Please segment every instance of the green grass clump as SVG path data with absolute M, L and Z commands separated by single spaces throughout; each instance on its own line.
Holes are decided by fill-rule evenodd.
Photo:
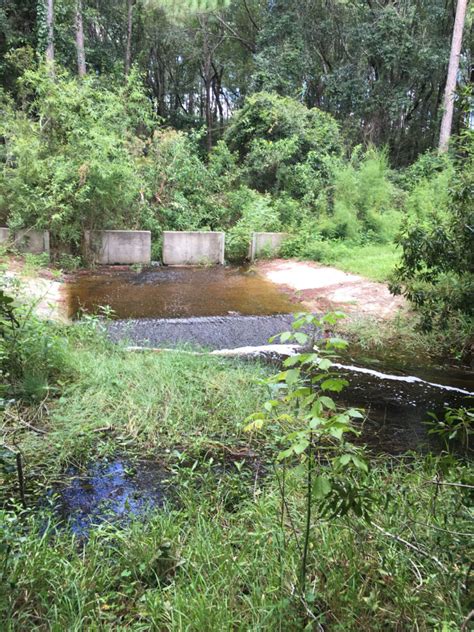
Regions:
M 272 466 L 272 447 L 265 438 L 242 432 L 242 423 L 266 399 L 262 382 L 272 369 L 255 363 L 183 353 L 132 353 L 110 345 L 97 335 L 74 329 L 68 336 L 69 359 L 75 371 L 59 397 L 42 403 L 40 408 L 11 407 L 3 420 L 3 441 L 23 454 L 28 510 L 17 507 L 18 491 L 14 468 L 0 470 L 2 489 L 0 516 L 0 617 L 6 630 L 190 630 L 287 630 L 324 629 L 338 632 L 356 630 L 459 630 L 469 609 L 467 590 L 472 525 L 469 507 L 470 480 L 469 464 L 452 456 L 377 457 L 372 460 L 366 485 L 375 498 L 369 520 L 351 513 L 331 519 L 314 508 L 310 533 L 306 598 L 303 603 L 298 590 L 306 496 L 304 468 L 286 465 L 284 511 L 280 493 L 282 465 Z M 93 528 L 87 541 L 80 542 L 39 499 L 60 479 L 67 464 L 84 464 L 115 453 L 131 460 L 143 456 L 160 462 L 169 475 L 170 493 L 165 507 L 120 527 L 106 522 Z M 317 464 L 318 475 L 331 475 L 323 460 Z
M 272 476 L 257 479 L 245 466 L 219 481 L 204 458 L 195 469 L 183 466 L 175 468 L 175 483 L 180 498 L 176 504 L 121 529 L 105 524 L 95 529 L 82 548 L 71 534 L 46 523 L 47 515 L 17 516 L 11 511 L 2 512 L 3 578 L 1 592 L 2 619 L 7 630 L 47 629 L 219 630 L 312 630 L 317 623 L 331 631 L 370 630 L 458 630 L 469 608 L 464 587 L 469 560 L 469 516 L 466 488 L 431 484 L 443 462 L 428 458 L 417 462 L 389 461 L 372 464 L 371 485 L 382 492 L 371 523 L 350 516 L 329 521 L 314 515 L 309 554 L 309 602 L 305 608 L 295 593 L 299 568 L 299 551 L 291 532 L 301 533 L 305 487 L 297 472 L 287 473 L 287 514 L 281 530 L 278 487 Z M 443 482 L 465 480 L 468 468 L 459 464 Z M 231 505 L 225 501 L 228 486 L 241 489 Z
M 395 266 L 399 262 L 400 255 L 393 244 L 368 244 L 366 245 L 356 245 L 343 249 L 339 251 L 336 246 L 331 264 L 344 271 L 360 275 L 373 280 L 381 282 L 387 281 Z

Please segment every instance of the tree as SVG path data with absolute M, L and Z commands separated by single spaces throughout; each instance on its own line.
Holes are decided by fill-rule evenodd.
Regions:
M 54 0 L 46 0 L 47 3 L 46 8 L 46 16 L 47 36 L 46 59 L 47 63 L 51 66 L 51 70 L 54 64 Z
M 125 64 L 125 75 L 129 74 L 131 66 L 131 49 L 132 39 L 133 17 L 133 8 L 136 0 L 127 0 L 127 36 L 126 41 Z
M 86 74 L 86 64 L 84 42 L 83 17 L 82 14 L 82 0 L 76 0 L 75 15 L 76 43 L 77 55 L 78 73 L 80 77 L 84 77 Z
M 473 296 L 474 292 L 474 130 L 468 127 L 459 136 L 452 139 L 455 151 L 454 170 L 450 192 L 450 206 L 446 215 L 435 210 L 424 222 L 407 220 L 398 241 L 403 250 L 400 264 L 395 271 L 396 280 L 391 288 L 394 293 L 406 296 L 421 315 L 421 327 L 430 331 L 435 326 L 442 329 L 457 319 L 472 319 L 474 312 Z M 462 98 L 465 111 L 469 111 L 473 92 L 467 88 Z
M 454 99 L 458 73 L 466 11 L 467 5 L 467 0 L 458 0 L 449 61 L 447 78 L 446 83 L 443 102 L 443 115 L 441 125 L 439 144 L 439 152 L 447 151 L 451 134 L 454 106 Z

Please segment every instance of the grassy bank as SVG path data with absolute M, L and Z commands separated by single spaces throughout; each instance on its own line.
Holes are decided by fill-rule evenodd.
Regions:
M 288 468 L 285 481 L 287 503 L 282 520 L 278 480 L 265 439 L 242 432 L 242 422 L 249 413 L 259 409 L 265 397 L 262 382 L 271 368 L 222 358 L 165 353 L 132 354 L 109 345 L 99 336 L 85 332 L 67 335 L 61 329 L 69 366 L 58 393 L 39 403 L 9 407 L 2 418 L 3 442 L 24 455 L 28 511 L 20 509 L 15 472 L 11 469 L 3 474 L 1 615 L 7 630 L 41 629 L 226 630 L 358 630 L 458 630 L 467 613 L 467 584 L 470 532 L 467 492 L 468 468 L 462 461 L 450 458 L 409 456 L 401 458 L 373 457 L 368 482 L 377 502 L 369 522 L 352 514 L 330 520 L 316 512 L 312 519 L 306 600 L 303 604 L 297 591 L 306 484 L 299 469 Z M 165 508 L 121 528 L 105 523 L 94 529 L 88 542 L 80 544 L 67 529 L 56 529 L 56 519 L 47 508 L 33 509 L 46 488 L 62 478 L 66 465 L 80 465 L 117 453 L 132 459 L 148 457 L 163 464 L 174 489 Z
M 399 262 L 400 255 L 394 244 L 368 244 L 363 246 L 361 245 L 342 248 L 341 249 L 335 248 L 331 264 L 344 271 L 360 275 L 372 280 L 383 282 L 388 280 L 395 266 Z

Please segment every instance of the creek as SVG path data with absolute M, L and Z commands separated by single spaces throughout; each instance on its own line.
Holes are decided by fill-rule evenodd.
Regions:
M 256 347 L 267 344 L 271 336 L 290 328 L 293 313 L 301 308 L 272 284 L 255 274 L 251 268 L 221 267 L 217 268 L 153 268 L 138 272 L 127 270 L 108 270 L 91 274 L 79 274 L 66 288 L 70 316 L 79 317 L 82 312 L 96 312 L 99 306 L 109 305 L 116 318 L 106 323 L 110 340 L 141 348 L 183 348 L 207 351 L 246 347 L 242 354 L 248 358 L 262 357 L 279 362 L 284 355 L 276 346 L 274 352 L 260 352 Z M 397 455 L 412 450 L 437 449 L 425 424 L 432 412 L 442 418 L 444 407 L 472 407 L 474 399 L 473 374 L 468 371 L 421 366 L 398 359 L 387 349 L 384 355 L 372 358 L 344 354 L 336 368 L 350 384 L 337 398 L 340 404 L 364 408 L 366 415 L 361 439 L 373 452 Z M 122 519 L 126 513 L 141 514 L 147 507 L 160 506 L 164 500 L 166 487 L 163 472 L 150 463 L 142 463 L 130 473 L 128 464 L 120 460 L 95 464 L 84 472 L 69 472 L 73 482 L 60 492 L 60 506 L 64 516 L 73 516 L 73 527 L 78 534 L 86 533 L 91 522 L 104 519 L 104 510 Z
M 157 267 L 135 272 L 129 269 L 107 269 L 93 273 L 80 273 L 67 286 L 67 299 L 69 314 L 77 317 L 81 311 L 92 312 L 107 304 L 114 312 L 114 319 L 107 324 L 108 334 L 112 340 L 138 347 L 182 347 L 212 350 L 266 345 L 270 337 L 290 328 L 294 312 L 301 309 L 300 303 L 291 301 L 286 293 L 254 272 L 251 267 L 220 266 L 216 267 Z M 342 402 L 367 410 L 366 435 L 372 444 L 380 450 L 397 453 L 421 447 L 427 440 L 426 421 L 430 412 L 442 415 L 444 407 L 472 406 L 474 393 L 473 372 L 454 369 L 439 369 L 418 365 L 415 358 L 410 362 L 396 358 L 389 348 L 382 356 L 370 358 L 345 354 L 338 370 L 347 377 L 349 384 L 341 398 Z

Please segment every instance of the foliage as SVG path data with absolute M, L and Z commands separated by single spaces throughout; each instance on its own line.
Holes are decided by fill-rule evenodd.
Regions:
M 1 133 L 5 140 L 5 164 L 0 186 L 1 216 L 5 219 L 7 212 L 10 227 L 34 226 L 51 229 L 54 238 L 61 242 L 79 244 L 84 229 L 118 227 L 126 225 L 130 228 L 136 224 L 142 186 L 134 157 L 141 145 L 139 131 L 150 119 L 147 105 L 136 76 L 132 76 L 125 86 L 106 88 L 93 76 L 81 82 L 62 72 L 53 80 L 44 69 L 26 72 L 21 81 L 24 109 L 13 111 L 9 107 L 1 124 Z
M 236 224 L 230 228 L 226 236 L 226 256 L 231 260 L 241 260 L 247 257 L 252 232 L 278 232 L 281 228 L 281 223 L 277 213 L 271 203 L 270 195 L 261 194 L 246 187 L 241 187 L 228 195 L 229 206 L 233 216 L 241 216 Z
M 250 186 L 262 191 L 282 191 L 287 190 L 296 197 L 301 197 L 321 180 L 325 178 L 326 162 L 329 157 L 339 155 L 342 149 L 337 124 L 330 115 L 315 108 L 309 109 L 295 100 L 270 93 L 257 93 L 247 98 L 243 106 L 233 117 L 227 129 L 225 137 L 230 149 L 238 152 L 246 178 Z M 305 177 L 301 178 L 301 170 L 306 170 Z
M 33 313 L 31 306 L 17 304 L 10 294 L 0 286 L 0 402 L 3 407 L 8 399 L 11 403 L 15 399 L 36 400 L 44 399 L 57 385 L 58 381 L 71 373 L 67 359 L 64 338 L 51 324 L 39 320 Z
M 353 151 L 350 162 L 335 167 L 333 191 L 333 213 L 323 220 L 320 229 L 322 235 L 331 238 L 349 239 L 355 242 L 386 242 L 392 239 L 398 228 L 399 216 L 395 209 L 395 191 L 390 179 L 390 174 L 386 155 L 370 147 L 364 154 L 359 146 Z
M 395 280 L 392 286 L 394 292 L 401 293 L 409 299 L 422 316 L 422 328 L 431 329 L 435 324 L 442 329 L 452 319 L 462 315 L 472 317 L 472 299 L 474 288 L 474 234 L 473 230 L 474 220 L 474 133 L 472 129 L 466 129 L 457 141 L 456 153 L 451 184 L 451 198 L 446 212 L 435 210 L 421 221 L 406 219 L 397 243 L 403 248 L 401 262 L 395 272 Z
M 373 499 L 369 490 L 364 488 L 364 479 L 369 467 L 361 452 L 344 439 L 346 434 L 356 431 L 351 422 L 354 418 L 363 419 L 362 413 L 357 409 L 338 410 L 335 402 L 328 394 L 343 390 L 348 383 L 331 370 L 335 350 L 345 348 L 347 344 L 343 339 L 327 338 L 324 349 L 317 347 L 314 340 L 327 327 L 332 326 L 344 315 L 336 313 L 328 314 L 319 319 L 312 314 L 296 314 L 291 330 L 278 335 L 281 342 L 293 341 L 302 346 L 304 351 L 291 356 L 283 362 L 285 370 L 266 380 L 270 387 L 270 399 L 264 404 L 262 412 L 255 413 L 248 418 L 247 431 L 261 430 L 269 426 L 275 438 L 269 440 L 279 446 L 277 461 L 297 460 L 304 464 L 306 483 L 306 507 L 303 543 L 300 547 L 302 554 L 299 582 L 301 598 L 306 601 L 307 559 L 314 510 L 318 510 L 319 516 L 333 519 L 353 511 L 357 516 L 368 519 L 372 510 Z M 284 487 L 280 482 L 281 496 L 281 522 L 283 527 L 286 499 Z M 325 464 L 324 469 L 320 465 L 322 459 Z
M 308 547 L 306 601 L 304 606 L 296 589 L 302 557 L 294 537 L 281 538 L 281 495 L 277 481 L 265 465 L 274 454 L 271 426 L 265 435 L 244 433 L 239 422 L 264 400 L 266 387 L 259 381 L 270 376 L 268 367 L 215 357 L 170 353 L 129 353 L 75 329 L 62 332 L 71 339 L 71 362 L 78 368 L 74 381 L 63 389 L 62 396 L 39 417 L 22 408 L 20 414 L 46 432 L 46 436 L 18 423 L 13 406 L 2 422 L 5 438 L 14 437 L 25 456 L 27 501 L 36 508 L 25 511 L 12 500 L 18 496 L 16 486 L 2 485 L 0 612 L 10 628 L 56 627 L 60 629 L 102 628 L 213 629 L 300 629 L 318 625 L 339 630 L 412 628 L 442 630 L 459 630 L 469 609 L 465 583 L 471 560 L 470 465 L 454 457 L 410 454 L 399 458 L 372 456 L 365 484 L 377 494 L 369 523 L 352 512 L 328 520 L 315 513 Z M 68 463 L 82 463 L 118 452 L 132 457 L 158 459 L 167 471 L 174 491 L 164 508 L 121 526 L 104 523 L 92 529 L 89 539 L 80 542 L 45 504 L 43 492 L 59 479 Z M 284 528 L 288 535 L 305 514 L 306 487 L 300 467 L 291 467 L 294 457 L 279 462 L 278 473 L 286 466 Z M 334 471 L 323 459 L 317 464 L 318 475 L 332 479 Z
M 454 447 L 460 446 L 467 453 L 469 449 L 469 438 L 474 432 L 474 408 L 469 409 L 462 407 L 458 409 L 447 408 L 443 420 L 439 420 L 435 413 L 430 415 L 431 419 L 427 423 L 430 427 L 429 434 L 436 436 L 443 440 L 446 450 L 449 451 Z

